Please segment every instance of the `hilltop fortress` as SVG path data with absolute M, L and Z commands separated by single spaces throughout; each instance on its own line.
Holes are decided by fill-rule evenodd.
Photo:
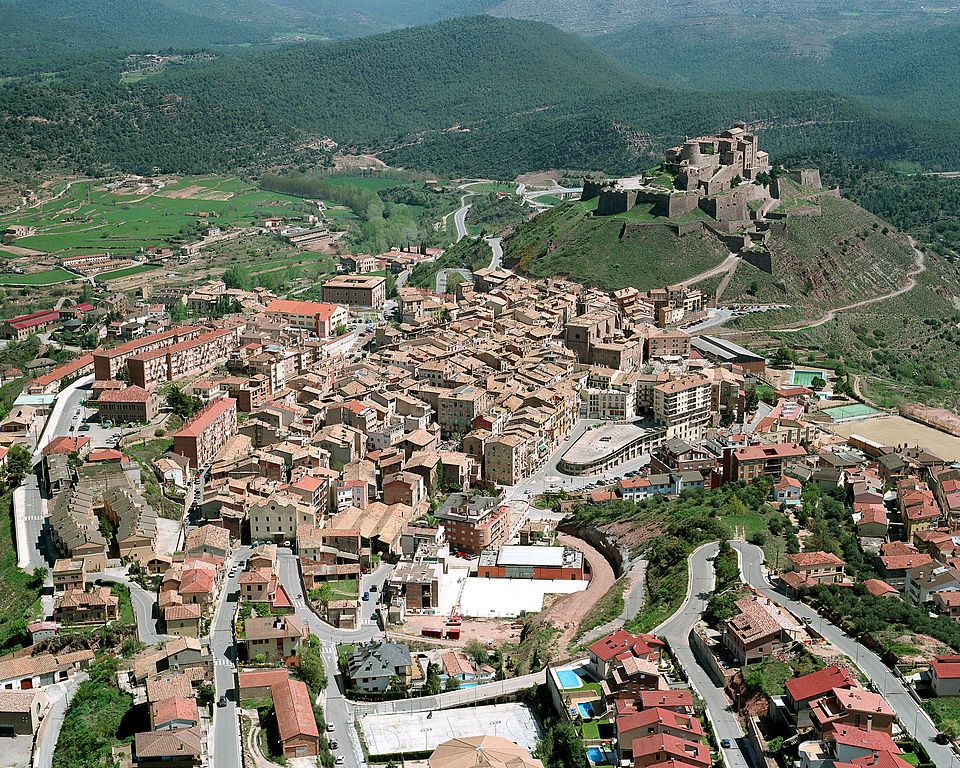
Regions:
M 767 153 L 759 149 L 757 136 L 739 124 L 717 135 L 687 138 L 682 145 L 667 149 L 662 167 L 641 176 L 621 179 L 584 180 L 582 200 L 598 199 L 596 215 L 609 215 L 625 213 L 641 203 L 653 203 L 653 215 L 676 219 L 699 209 L 718 222 L 743 222 L 759 220 L 781 203 L 778 179 L 771 176 L 774 170 Z M 808 191 L 818 191 L 822 188 L 818 170 L 783 171 L 794 182 Z
M 627 214 L 642 205 L 646 211 L 636 211 L 637 227 L 647 221 L 665 218 L 677 222 L 679 234 L 703 227 L 715 232 L 733 251 L 763 251 L 772 223 L 786 218 L 788 209 L 792 215 L 819 215 L 820 211 L 813 198 L 822 194 L 839 195 L 839 190 L 824 191 L 817 169 L 787 170 L 771 165 L 768 153 L 759 149 L 757 136 L 741 123 L 716 135 L 687 138 L 681 145 L 668 149 L 660 166 L 640 176 L 617 179 L 584 179 L 582 201 L 598 199 L 594 216 Z M 758 262 L 759 267 L 769 270 L 769 266 Z

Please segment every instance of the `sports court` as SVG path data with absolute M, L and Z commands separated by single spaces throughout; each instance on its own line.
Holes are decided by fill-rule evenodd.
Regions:
M 871 406 L 859 403 L 855 403 L 849 405 L 839 406 L 822 410 L 821 412 L 831 417 L 833 421 L 838 423 L 844 421 L 854 419 L 867 418 L 882 413 Z
M 504 737 L 533 752 L 541 733 L 539 725 L 530 707 L 521 703 L 502 704 L 425 712 L 362 715 L 359 720 L 370 756 L 431 751 L 439 744 L 450 739 L 482 735 Z

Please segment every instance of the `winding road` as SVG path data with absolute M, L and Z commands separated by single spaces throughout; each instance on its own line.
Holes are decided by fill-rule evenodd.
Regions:
M 803 331 L 821 326 L 835 319 L 838 314 L 858 309 L 888 300 L 904 294 L 916 287 L 917 283 L 916 277 L 926 270 L 925 256 L 913 238 L 908 236 L 908 240 L 915 254 L 915 264 L 906 274 L 907 279 L 903 286 L 889 293 L 856 302 L 830 310 L 818 319 L 810 322 L 804 322 L 780 328 L 772 329 L 768 332 L 791 333 Z
M 706 671 L 699 664 L 691 648 L 689 637 L 693 626 L 700 621 L 715 584 L 715 574 L 712 561 L 719 551 L 719 543 L 713 542 L 698 547 L 688 558 L 688 582 L 686 599 L 676 613 L 652 631 L 667 640 L 676 659 L 686 674 L 691 685 L 706 704 L 708 717 L 712 724 L 718 741 L 727 739 L 738 748 L 723 750 L 724 759 L 728 768 L 752 768 L 757 762 L 755 753 L 740 724 L 736 713 L 722 688 L 717 687 Z

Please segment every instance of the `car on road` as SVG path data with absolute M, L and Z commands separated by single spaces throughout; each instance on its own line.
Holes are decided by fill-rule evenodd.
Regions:
M 338 749 L 338 742 L 335 740 L 331 739 L 329 742 L 329 749 L 334 750 Z
M 217 702 L 217 706 L 222 708 L 228 706 L 228 700 L 226 695 L 221 695 Z
M 232 578 L 236 576 L 237 572 L 237 567 L 232 567 L 234 568 L 231 568 L 228 574 L 230 578 Z
M 371 584 L 369 588 L 369 592 L 375 592 L 379 589 L 378 588 L 377 584 Z
M 333 732 L 335 729 L 333 724 L 328 722 L 326 725 L 326 730 L 329 734 L 329 732 Z
M 721 747 L 725 749 L 731 748 L 732 744 L 731 740 L 727 738 L 725 738 L 721 740 Z
M 80 432 L 86 432 L 90 431 L 90 427 L 91 428 L 89 424 L 81 424 L 78 428 L 79 433 Z
M 365 591 L 362 596 L 362 600 L 365 601 L 369 601 L 370 597 L 369 591 Z
M 337 755 L 335 759 L 335 763 L 336 765 L 340 765 L 344 763 L 345 759 L 343 755 Z

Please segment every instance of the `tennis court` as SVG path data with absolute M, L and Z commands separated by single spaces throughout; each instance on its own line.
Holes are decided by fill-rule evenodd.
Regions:
M 852 419 L 865 418 L 879 414 L 881 412 L 876 409 L 861 403 L 858 403 L 825 409 L 821 412 L 832 418 L 834 422 L 839 422 Z

